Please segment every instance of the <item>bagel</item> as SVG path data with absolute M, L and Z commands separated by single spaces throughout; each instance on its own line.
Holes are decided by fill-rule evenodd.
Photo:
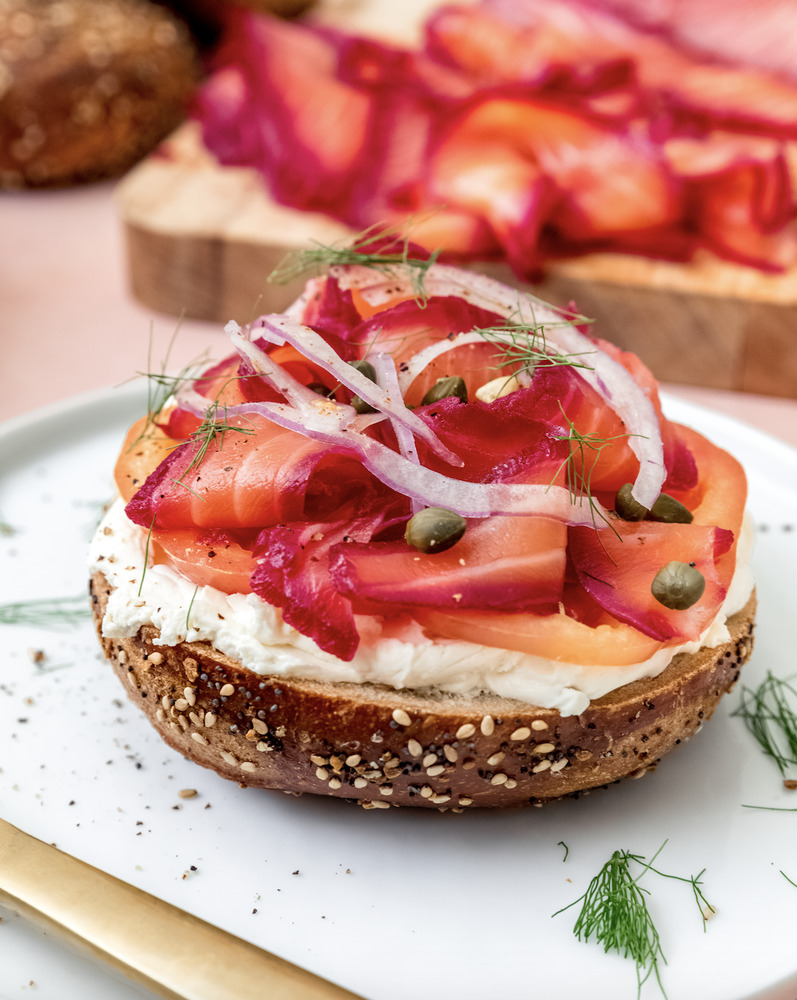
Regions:
M 0 8 L 0 146 L 0 189 L 61 187 L 117 177 L 145 156 L 184 119 L 200 77 L 199 49 L 184 23 L 164 6 L 144 0 L 6 0 Z
M 590 355 L 588 373 L 538 364 L 529 375 L 516 366 L 496 379 L 494 353 L 483 350 L 478 324 L 457 333 L 452 311 L 489 308 L 522 319 L 520 293 L 457 269 L 429 263 L 427 301 L 393 256 L 386 279 L 350 261 L 314 284 L 286 315 L 226 328 L 238 352 L 179 390 L 168 407 L 131 427 L 114 471 L 121 498 L 108 511 L 92 543 L 89 564 L 94 616 L 102 650 L 133 700 L 168 744 L 191 760 L 245 786 L 340 797 L 370 808 L 413 806 L 441 809 L 538 805 L 646 773 L 702 728 L 752 652 L 757 595 L 748 564 L 752 541 L 744 472 L 732 456 L 663 416 L 652 377 L 635 358 L 589 336 L 533 300 L 534 322 L 550 323 L 546 350 Z M 602 442 L 582 479 L 590 493 L 574 493 L 572 464 L 587 440 Z M 354 339 L 340 328 L 344 316 L 366 337 L 376 381 L 365 375 Z M 445 396 L 420 395 L 430 378 L 459 357 L 466 378 L 444 369 Z M 414 461 L 406 455 L 407 430 L 418 442 Z M 433 504 L 441 490 L 449 502 L 440 515 Z M 442 340 L 429 332 L 444 319 Z
M 465 697 L 438 692 L 400 691 L 373 684 L 332 683 L 257 675 L 204 642 L 157 646 L 158 628 L 144 626 L 133 638 L 111 639 L 102 636 L 102 621 L 111 588 L 99 572 L 91 580 L 92 605 L 103 651 L 128 693 L 168 745 L 184 757 L 244 786 L 343 797 L 368 808 L 411 806 L 452 809 L 538 805 L 650 772 L 666 754 L 692 737 L 712 715 L 722 695 L 732 688 L 752 650 L 756 597 L 728 621 L 730 640 L 715 647 L 676 655 L 659 677 L 631 682 L 594 701 L 581 715 L 573 716 L 490 695 Z

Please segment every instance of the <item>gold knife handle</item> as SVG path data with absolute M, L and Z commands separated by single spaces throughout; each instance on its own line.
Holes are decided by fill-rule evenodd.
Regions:
M 0 820 L 0 905 L 43 926 L 167 1000 L 364 1000 L 356 995 L 72 857 Z

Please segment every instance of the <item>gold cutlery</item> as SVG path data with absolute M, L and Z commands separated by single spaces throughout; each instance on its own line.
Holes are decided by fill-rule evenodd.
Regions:
M 27 918 L 167 1000 L 364 1000 L 359 996 L 277 956 L 263 950 L 57 849 L 0 820 L 0 905 Z

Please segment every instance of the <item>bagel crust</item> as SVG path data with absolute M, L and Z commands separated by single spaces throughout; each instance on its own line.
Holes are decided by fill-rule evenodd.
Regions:
M 0 189 L 61 187 L 118 177 L 135 164 L 185 119 L 201 74 L 199 51 L 185 24 L 165 5 L 142 0 L 5 0 L 0 5 Z
M 583 715 L 562 717 L 558 712 L 491 695 L 472 697 L 391 689 L 371 684 L 331 683 L 258 675 L 205 643 L 182 643 L 174 647 L 156 646 L 157 627 L 145 626 L 132 638 L 112 639 L 101 636 L 102 621 L 111 587 L 101 573 L 93 575 L 90 586 L 95 622 L 104 652 L 134 701 L 169 745 L 185 757 L 245 786 L 342 797 L 372 809 L 401 805 L 449 809 L 537 805 L 651 771 L 665 754 L 691 737 L 712 714 L 722 695 L 733 687 L 753 648 L 755 592 L 742 610 L 729 619 L 730 642 L 692 654 L 679 653 L 658 677 L 632 682 L 592 702 Z

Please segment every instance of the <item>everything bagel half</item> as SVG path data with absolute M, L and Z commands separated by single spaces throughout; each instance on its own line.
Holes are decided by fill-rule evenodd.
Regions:
M 370 809 L 404 805 L 451 809 L 539 804 L 629 777 L 637 778 L 652 770 L 663 756 L 696 733 L 713 712 L 722 695 L 732 688 L 752 650 L 755 597 L 729 621 L 730 640 L 719 646 L 676 655 L 664 672 L 654 679 L 634 681 L 594 701 L 582 715 L 570 716 L 493 695 L 466 697 L 451 694 L 398 691 L 380 685 L 324 682 L 257 675 L 204 642 L 165 647 L 154 644 L 158 629 L 144 627 L 131 639 L 101 639 L 103 651 L 132 698 L 166 742 L 183 756 L 245 786 L 344 797 Z M 100 629 L 109 586 L 99 573 L 91 582 L 96 622 Z
M 378 241 L 332 255 L 332 265 L 285 314 L 262 317 L 246 329 L 227 324 L 234 353 L 198 376 L 178 382 L 167 406 L 142 418 L 129 432 L 114 472 L 120 495 L 93 541 L 90 562 L 95 617 L 104 652 L 163 739 L 189 758 L 245 785 L 344 797 L 374 808 L 400 804 L 452 808 L 540 803 L 645 772 L 702 726 L 751 653 L 755 610 L 744 470 L 731 455 L 663 414 L 654 379 L 636 357 L 590 335 L 579 318 L 488 279 Z

